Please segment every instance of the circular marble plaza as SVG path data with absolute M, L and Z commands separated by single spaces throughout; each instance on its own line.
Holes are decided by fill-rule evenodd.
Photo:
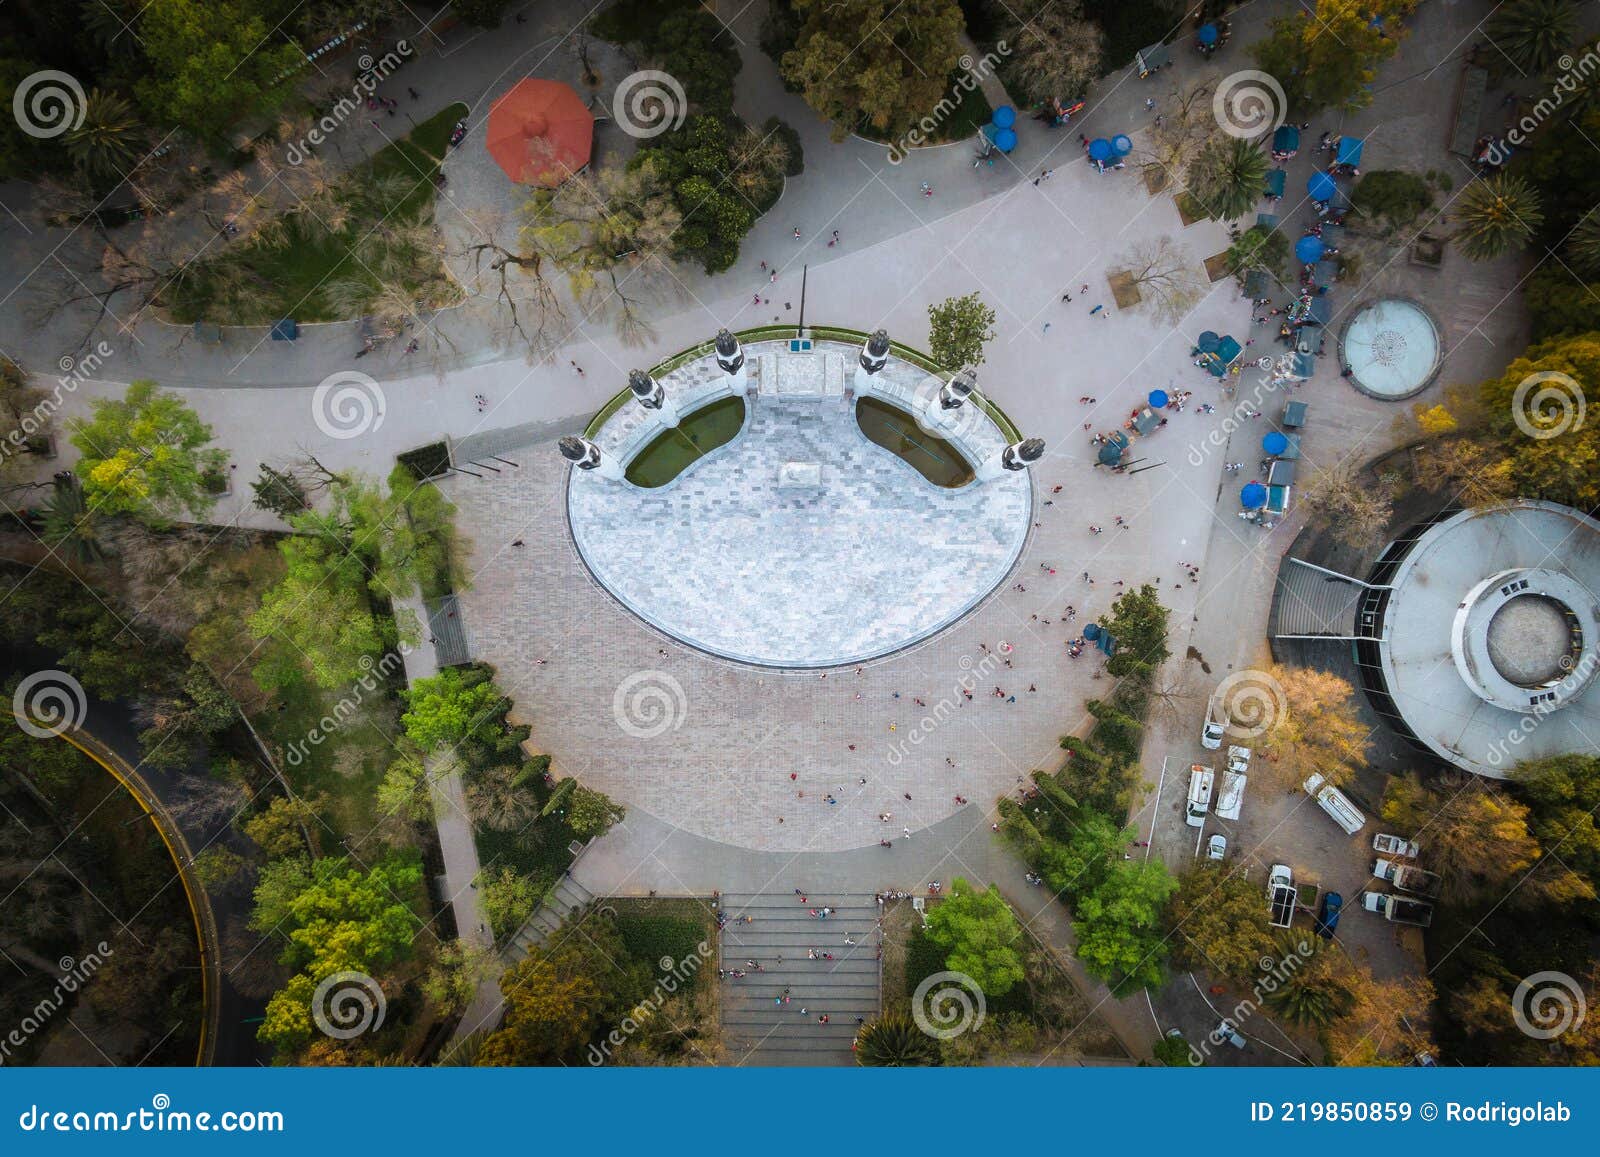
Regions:
M 1382 400 L 1399 400 L 1420 392 L 1433 380 L 1442 357 L 1439 333 L 1431 317 L 1420 305 L 1401 299 L 1383 299 L 1365 306 L 1352 317 L 1342 336 L 1342 361 L 1351 371 L 1351 381 L 1364 392 Z
M 744 423 L 732 440 L 700 458 L 669 483 L 647 490 L 614 474 L 667 429 L 660 412 L 630 401 L 591 434 L 596 449 L 613 463 L 612 471 L 573 468 L 568 484 L 568 520 L 577 551 L 596 580 L 627 609 L 660 631 L 702 651 L 744 663 L 783 668 L 821 668 L 864 662 L 922 642 L 960 619 L 1000 586 L 1014 567 L 1031 526 L 1032 494 L 1026 469 L 951 488 L 934 484 L 905 459 L 868 439 L 857 420 L 856 400 L 873 396 L 910 414 L 926 413 L 944 382 L 895 356 L 870 377 L 857 371 L 858 347 L 829 341 L 792 351 L 788 342 L 760 342 L 746 347 L 743 373 L 731 375 L 709 354 L 660 376 L 659 383 L 681 421 L 723 396 L 745 397 Z M 942 427 L 930 419 L 913 433 L 955 447 L 974 469 L 1003 452 L 1009 440 L 996 423 L 969 401 Z

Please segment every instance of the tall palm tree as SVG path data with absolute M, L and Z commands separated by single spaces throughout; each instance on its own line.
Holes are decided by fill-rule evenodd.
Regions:
M 1457 205 L 1457 216 L 1461 225 L 1454 239 L 1462 252 L 1471 260 L 1490 260 L 1525 247 L 1544 220 L 1538 191 L 1519 176 L 1501 173 L 1471 183 L 1463 191 Z
M 1490 22 L 1486 31 L 1490 41 L 1523 75 L 1536 75 L 1544 72 L 1573 47 L 1576 22 L 1576 6 L 1569 0 L 1509 0 Z
M 1354 996 L 1337 978 L 1326 970 L 1313 966 L 1308 970 L 1291 974 L 1285 983 L 1265 997 L 1267 1003 L 1292 1023 L 1323 1028 L 1348 1014 L 1354 1004 Z
M 65 142 L 68 153 L 83 171 L 95 178 L 121 177 L 130 171 L 142 150 L 144 131 L 131 105 L 119 95 L 94 88 L 85 99 L 82 123 L 66 135 Z
M 1600 206 L 1595 206 L 1581 219 L 1568 238 L 1566 247 L 1569 260 L 1575 271 L 1587 279 L 1600 278 Z
M 489 769 L 474 776 L 464 784 L 468 812 L 474 822 L 494 831 L 519 831 L 533 821 L 538 813 L 537 802 L 532 791 L 519 784 L 520 768 L 507 765 Z
M 1189 171 L 1190 193 L 1213 219 L 1234 220 L 1248 213 L 1261 198 L 1269 165 L 1268 155 L 1255 142 L 1230 136 L 1213 138 L 1199 153 Z
M 77 475 L 64 473 L 56 477 L 52 494 L 44 504 L 42 512 L 42 539 L 47 546 L 80 565 L 89 565 L 102 561 L 104 553 L 96 536 L 94 511 L 89 508 Z
M 858 1035 L 855 1052 L 858 1065 L 866 1067 L 930 1067 L 941 1065 L 941 1056 L 937 1041 L 922 1031 L 909 1017 L 891 1015 L 872 1022 L 864 1027 Z

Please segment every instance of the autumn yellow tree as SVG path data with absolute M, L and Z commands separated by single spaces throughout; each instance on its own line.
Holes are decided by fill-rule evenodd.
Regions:
M 1357 965 L 1343 977 L 1351 998 L 1350 1012 L 1327 1029 L 1323 1037 L 1331 1061 L 1342 1066 L 1404 1065 L 1421 1052 L 1432 1052 L 1433 1046 L 1428 1027 L 1428 1013 L 1435 996 L 1432 985 L 1425 977 L 1407 976 L 1378 981 L 1366 967 Z
M 1442 876 L 1441 895 L 1448 903 L 1490 898 L 1520 905 L 1594 898 L 1594 891 L 1587 881 L 1554 859 L 1546 859 L 1529 826 L 1529 808 L 1477 775 L 1425 783 L 1417 775 L 1393 777 L 1384 796 L 1383 819 L 1395 829 L 1420 842 L 1425 865 Z
M 1348 463 L 1337 463 L 1313 473 L 1301 488 L 1300 502 L 1335 539 L 1347 545 L 1357 547 L 1369 544 L 1387 528 L 1392 515 L 1392 501 L 1389 487 L 1378 480 L 1364 478 L 1357 467 Z
M 1600 332 L 1544 342 L 1513 361 L 1502 376 L 1483 383 L 1479 396 L 1490 429 L 1508 455 L 1510 479 L 1517 494 L 1559 502 L 1587 510 L 1600 503 L 1600 423 L 1586 412 L 1600 397 Z
M 1275 665 L 1267 669 L 1259 682 L 1268 696 L 1255 727 L 1265 728 L 1257 742 L 1262 758 L 1253 765 L 1256 773 L 1282 788 L 1298 787 L 1311 775 L 1320 774 L 1326 782 L 1336 785 L 1347 781 L 1365 761 L 1370 728 L 1361 720 L 1353 686 L 1338 675 L 1314 669 Z M 1235 717 L 1238 724 L 1252 721 Z

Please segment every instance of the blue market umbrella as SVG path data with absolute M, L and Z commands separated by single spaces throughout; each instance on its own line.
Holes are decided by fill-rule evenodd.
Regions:
M 1120 157 L 1128 155 L 1132 149 L 1131 139 L 1124 134 L 1119 134 L 1112 138 L 1111 144 L 1116 155 Z
M 1090 622 L 1085 624 L 1082 630 L 1082 634 L 1085 639 L 1092 641 L 1098 639 L 1101 634 L 1101 629 L 1098 623 L 1094 622 Z
M 1210 353 L 1216 350 L 1221 340 L 1220 336 L 1214 331 L 1203 331 L 1199 336 L 1196 343 L 1198 350 L 1203 353 Z
M 1342 165 L 1359 166 L 1361 162 L 1364 142 L 1363 138 L 1341 137 L 1339 141 L 1336 156 L 1336 163 Z
M 1274 456 L 1282 454 L 1288 448 L 1288 439 L 1282 432 L 1272 431 L 1265 435 L 1262 442 L 1263 452 Z
M 1097 459 L 1100 464 L 1114 466 L 1119 464 L 1122 456 L 1122 450 L 1114 444 L 1109 443 L 1101 446 L 1098 452 Z
M 1213 23 L 1207 23 L 1200 27 L 1197 34 L 1197 41 L 1204 46 L 1209 46 L 1215 44 L 1219 37 L 1219 30 Z
M 1325 251 L 1325 245 L 1320 237 L 1309 234 L 1300 238 L 1295 245 L 1295 253 L 1297 260 L 1305 264 L 1313 264 L 1321 259 Z
M 994 135 L 994 143 L 996 148 L 1003 153 L 1009 153 L 1015 148 L 1018 139 L 1014 130 L 1010 128 L 1001 128 Z
M 1158 409 L 1166 407 L 1169 402 L 1169 395 L 1163 390 L 1159 389 L 1155 389 L 1149 392 L 1147 403 L 1152 409 Z
M 1242 487 L 1240 494 L 1240 500 L 1244 509 L 1249 510 L 1261 509 L 1265 505 L 1268 497 L 1266 487 L 1259 482 L 1251 482 Z
M 1089 144 L 1089 157 L 1093 160 L 1103 162 L 1112 158 L 1113 150 L 1110 142 L 1102 138 L 1097 138 Z
M 1310 176 L 1307 183 L 1307 189 L 1310 196 L 1317 201 L 1330 201 L 1337 191 L 1337 186 L 1333 178 L 1325 172 L 1317 171 Z
M 1010 128 L 1015 123 L 1016 115 L 1015 109 L 1009 105 L 1003 105 L 993 111 L 992 122 L 996 128 Z

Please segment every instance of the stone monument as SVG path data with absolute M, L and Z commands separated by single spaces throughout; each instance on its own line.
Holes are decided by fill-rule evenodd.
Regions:
M 586 437 L 569 435 L 561 438 L 558 443 L 560 454 L 580 470 L 595 472 L 599 477 L 612 481 L 621 481 L 625 478 L 622 465 L 614 459 L 604 456 L 598 445 Z
M 1041 438 L 1029 438 L 1003 448 L 982 464 L 976 472 L 976 481 L 981 484 L 1001 477 L 1004 473 L 1024 470 L 1043 456 L 1045 445 Z
M 662 424 L 668 427 L 676 427 L 679 423 L 679 417 L 675 404 L 667 396 L 663 387 L 650 375 L 636 369 L 629 372 L 628 385 L 640 405 L 649 410 L 656 411 Z
M 886 330 L 880 329 L 872 334 L 865 343 L 858 358 L 858 365 L 854 378 L 855 392 L 861 392 L 868 383 L 869 378 L 883 369 L 887 363 L 890 349 L 890 342 Z

